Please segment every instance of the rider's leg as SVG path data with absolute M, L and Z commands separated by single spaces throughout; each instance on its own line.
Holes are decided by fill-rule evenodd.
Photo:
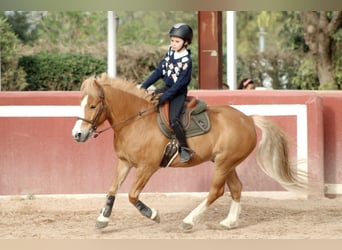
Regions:
M 179 95 L 170 101 L 170 116 L 171 126 L 175 133 L 175 134 L 180 146 L 179 150 L 181 159 L 181 162 L 186 162 L 190 160 L 191 156 L 191 151 L 189 148 L 187 143 L 184 129 L 180 121 L 181 112 L 182 112 L 186 97 L 185 95 Z
M 175 134 L 180 146 L 179 153 L 180 151 L 181 162 L 186 162 L 190 160 L 191 156 L 191 150 L 190 150 L 186 141 L 185 132 L 180 122 L 179 121 L 175 121 L 177 122 L 172 123 L 172 127 L 175 132 Z

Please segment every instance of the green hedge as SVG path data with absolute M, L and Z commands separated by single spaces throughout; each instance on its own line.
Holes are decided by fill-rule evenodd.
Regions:
M 79 90 L 82 80 L 86 77 L 107 71 L 107 66 L 106 61 L 97 59 L 90 55 L 76 55 L 70 54 L 48 53 L 41 52 L 34 55 L 20 57 L 18 66 L 23 68 L 26 73 L 26 80 L 28 84 L 25 90 L 45 90 L 43 91 L 52 90 Z

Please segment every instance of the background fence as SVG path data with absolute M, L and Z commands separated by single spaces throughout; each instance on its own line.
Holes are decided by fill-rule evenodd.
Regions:
M 112 131 L 108 131 L 97 138 L 84 143 L 75 143 L 72 138 L 71 131 L 78 113 L 80 98 L 80 92 L 0 92 L 0 195 L 106 193 L 114 173 L 116 159 L 112 141 Z M 247 114 L 255 114 L 264 115 L 278 123 L 291 137 L 291 157 L 299 162 L 298 167 L 308 173 L 308 182 L 318 187 L 318 195 L 334 195 L 342 193 L 342 157 L 339 153 L 342 148 L 342 133 L 338 126 L 342 123 L 342 113 L 339 109 L 342 105 L 342 93 L 336 91 L 326 92 L 300 91 L 240 91 L 218 90 L 196 90 L 188 93 L 206 101 L 208 105 L 232 105 Z M 155 174 L 145 188 L 143 192 L 206 192 L 210 188 L 212 163 L 204 163 L 199 166 L 185 169 L 179 168 L 162 169 Z M 259 192 L 280 192 L 284 191 L 281 187 L 262 172 L 256 165 L 254 151 L 237 169 L 244 186 L 244 191 Z M 128 192 L 134 176 L 134 168 L 119 192 Z

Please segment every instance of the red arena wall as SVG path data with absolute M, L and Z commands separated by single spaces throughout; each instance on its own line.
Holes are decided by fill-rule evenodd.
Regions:
M 75 143 L 70 133 L 76 119 L 80 97 L 80 92 L 0 92 L 0 131 L 1 135 L 0 152 L 0 195 L 106 193 L 114 173 L 116 159 L 112 141 L 113 132 L 109 131 L 85 143 Z M 273 120 L 287 132 L 291 139 L 291 157 L 298 162 L 298 168 L 308 173 L 308 182 L 316 187 L 318 195 L 330 195 L 341 194 L 342 172 L 338 167 L 342 162 L 342 157 L 337 153 L 341 151 L 342 132 L 338 129 L 342 119 L 342 114 L 338 110 L 342 101 L 342 95 L 338 92 L 288 91 L 257 91 L 198 90 L 188 93 L 206 101 L 208 105 L 232 105 L 247 114 L 255 114 L 264 115 Z M 174 168 L 162 169 L 155 174 L 145 188 L 143 192 L 208 192 L 211 180 L 212 163 L 206 163 L 189 169 Z M 284 192 L 281 187 L 262 172 L 256 165 L 254 151 L 237 169 L 244 186 L 244 191 L 259 192 Z M 132 170 L 119 192 L 127 192 L 134 177 L 134 170 Z

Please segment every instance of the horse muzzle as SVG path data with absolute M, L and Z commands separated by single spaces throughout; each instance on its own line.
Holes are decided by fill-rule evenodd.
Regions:
M 72 134 L 74 141 L 79 142 L 86 142 L 93 133 L 93 130 L 91 129 L 89 130 L 74 130 L 73 129 Z

